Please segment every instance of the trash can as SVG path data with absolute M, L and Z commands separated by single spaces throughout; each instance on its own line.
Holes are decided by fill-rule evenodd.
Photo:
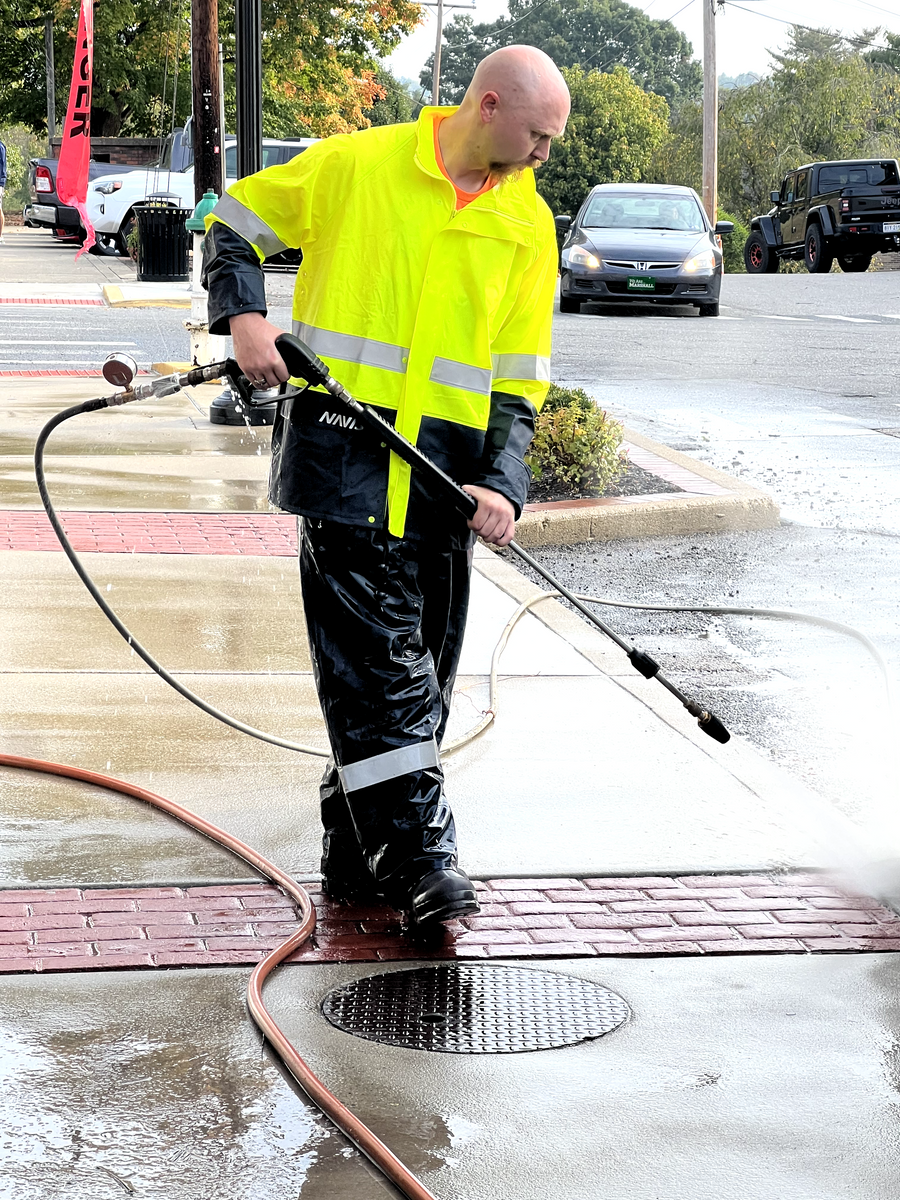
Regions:
M 191 210 L 152 200 L 134 205 L 138 234 L 137 281 L 181 281 L 188 279 L 188 260 L 189 234 L 184 223 L 191 214 Z

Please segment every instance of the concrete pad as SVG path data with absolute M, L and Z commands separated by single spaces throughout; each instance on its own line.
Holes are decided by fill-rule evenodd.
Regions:
M 47 461 L 59 454 L 97 456 L 132 454 L 268 456 L 271 437 L 271 426 L 232 426 L 213 424 L 208 420 L 209 405 L 223 391 L 223 385 L 214 383 L 184 390 L 163 399 L 145 400 L 72 417 L 54 430 L 48 443 Z M 32 454 L 37 434 L 51 416 L 65 408 L 115 391 L 101 378 L 26 379 L 0 378 L 0 417 L 4 423 L 3 454 Z
M 117 974 L 100 979 L 68 975 L 44 976 L 23 987 L 19 978 L 0 982 L 0 1024 L 3 1030 L 0 1072 L 4 1133 L 0 1141 L 0 1190 L 21 1200 L 39 1200 L 62 1193 L 70 1200 L 113 1200 L 131 1190 L 140 1197 L 203 1200 L 214 1197 L 345 1197 L 349 1200 L 382 1200 L 388 1194 L 357 1154 L 280 1072 L 245 1013 L 244 1002 L 245 971 L 226 971 Z M 440 1158 L 423 1147 L 418 1164 L 436 1166 Z
M 185 456 L 136 454 L 129 456 L 47 456 L 45 468 L 48 488 L 58 509 L 90 510 L 94 509 L 222 512 L 227 511 L 270 512 L 267 497 L 268 459 L 261 456 Z M 0 457 L 0 507 L 11 509 L 34 508 L 40 505 L 32 464 L 21 456 Z
M 79 555 L 93 579 L 133 634 L 170 670 L 200 672 L 312 672 L 295 557 L 164 554 L 89 554 Z M 101 612 L 61 552 L 8 551 L 2 555 L 4 586 L 0 591 L 0 662 L 2 670 L 146 672 L 146 668 Z
M 511 678 L 501 682 L 501 716 L 490 731 L 446 761 L 447 789 L 456 817 L 463 863 L 485 878 L 503 874 L 597 875 L 650 869 L 658 873 L 822 864 L 822 852 L 790 806 L 750 788 L 675 730 L 659 722 L 649 707 L 601 675 L 582 677 Z M 324 762 L 259 742 L 226 728 L 171 692 L 152 674 L 6 674 L 0 707 L 7 753 L 71 763 L 133 781 L 178 802 L 228 830 L 296 876 L 316 871 L 320 855 L 317 788 Z M 162 814 L 149 819 L 138 803 L 112 797 L 97 810 L 80 785 L 45 778 L 26 796 L 15 778 L 8 778 L 3 803 L 15 835 L 0 845 L 1 876 L 9 886 L 146 881 L 173 881 L 247 877 L 244 868 L 223 872 L 218 850 L 207 861 L 194 852 L 192 836 L 173 831 Z M 226 674 L 179 675 L 207 700 L 249 724 L 325 749 L 327 743 L 310 675 Z M 471 728 L 487 704 L 486 686 L 480 678 L 460 678 L 457 712 L 449 738 Z M 110 821 L 121 830 L 117 841 L 110 840 Z M 172 846 L 191 846 L 180 860 Z
M 83 562 L 129 629 L 170 670 L 286 673 L 312 670 L 303 618 L 298 567 L 294 558 L 253 556 L 82 554 Z M 0 662 L 5 670 L 145 670 L 103 616 L 62 554 L 10 551 L 3 555 L 5 588 L 0 589 Z M 529 614 L 519 622 L 501 661 L 502 674 L 597 674 L 597 668 L 556 633 Z M 488 674 L 495 646 L 517 603 L 476 571 L 473 575 L 470 615 L 460 668 L 462 674 Z
M 558 1050 L 504 1055 L 433 1054 L 395 1048 L 349 1036 L 325 1022 L 318 1005 L 330 989 L 378 969 L 368 966 L 305 966 L 283 969 L 267 988 L 267 1003 L 283 1029 L 322 1080 L 397 1153 L 437 1197 L 659 1200 L 774 1200 L 894 1200 L 896 1193 L 897 1044 L 900 1039 L 900 966 L 895 955 L 847 956 L 554 962 L 552 970 L 601 983 L 623 996 L 634 1012 L 628 1024 L 602 1039 Z M 120 1178 L 146 1197 L 266 1196 L 272 1200 L 369 1200 L 387 1194 L 350 1149 L 290 1086 L 269 1058 L 242 1008 L 246 971 L 219 970 L 6 977 L 0 984 L 0 1019 L 3 1029 L 0 1170 L 19 1200 L 40 1200 L 59 1188 L 72 1200 L 119 1195 Z

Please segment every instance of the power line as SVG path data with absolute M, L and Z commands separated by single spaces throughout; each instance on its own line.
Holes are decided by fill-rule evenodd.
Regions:
M 815 33 L 822 33 L 823 29 L 805 25 L 798 22 L 782 19 L 755 9 L 746 8 L 742 5 L 735 3 L 735 0 L 722 0 L 730 7 L 789 27 Z M 891 47 L 872 42 L 862 41 L 851 36 L 843 38 L 858 49 L 867 47 L 890 51 Z

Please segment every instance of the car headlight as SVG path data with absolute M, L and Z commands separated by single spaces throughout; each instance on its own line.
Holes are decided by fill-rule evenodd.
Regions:
M 572 264 L 597 269 L 601 267 L 602 263 L 599 257 L 580 246 L 574 246 L 569 251 L 569 263 Z
M 108 195 L 115 191 L 120 190 L 124 183 L 120 180 L 116 180 L 95 185 L 95 189 L 94 190 L 104 195 Z
M 701 252 L 686 260 L 683 265 L 684 272 L 693 273 L 711 271 L 715 269 L 716 261 L 714 253 L 710 248 Z

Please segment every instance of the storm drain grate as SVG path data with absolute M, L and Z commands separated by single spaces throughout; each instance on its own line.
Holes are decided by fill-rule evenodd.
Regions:
M 336 1027 L 355 1036 L 395 1046 L 428 1051 L 474 1054 L 511 1053 L 557 1048 L 597 1038 L 619 1027 L 631 1013 L 621 996 L 597 984 L 571 976 L 531 969 L 474 963 L 448 963 L 435 966 L 366 976 L 332 991 L 322 1000 L 322 1013 Z

